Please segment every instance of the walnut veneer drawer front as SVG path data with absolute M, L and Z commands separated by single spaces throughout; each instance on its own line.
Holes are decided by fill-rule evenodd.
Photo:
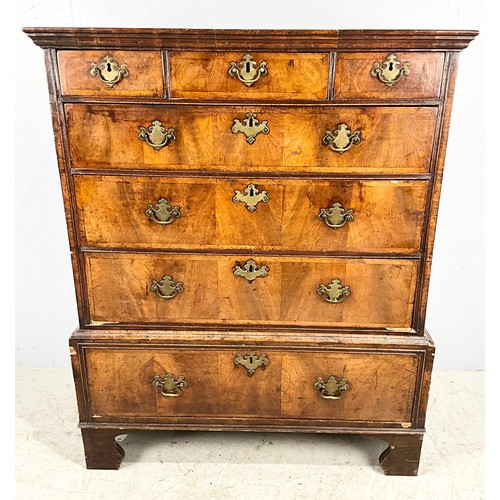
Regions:
M 250 98 L 257 99 L 326 99 L 328 82 L 329 54 L 259 53 L 253 52 L 249 54 L 233 52 L 171 52 L 169 57 L 170 67 L 170 90 L 172 98 L 205 99 L 215 98 L 220 99 Z
M 68 127 L 69 145 L 72 167 L 86 169 L 174 169 L 231 170 L 363 173 L 424 173 L 429 171 L 437 117 L 437 107 L 347 107 L 239 106 L 215 107 L 160 105 L 127 106 L 87 105 L 67 104 L 65 108 Z
M 164 92 L 162 60 L 160 51 L 104 51 L 58 51 L 58 59 L 61 90 L 63 95 L 85 96 L 90 95 L 113 97 L 130 97 L 134 96 L 153 97 L 162 97 Z
M 280 325 L 332 327 L 360 327 L 409 329 L 411 325 L 418 261 L 401 259 L 321 258 L 223 255 L 86 253 L 85 257 L 90 315 L 90 323 L 155 323 L 159 324 L 180 323 L 254 325 Z
M 314 252 L 360 252 L 415 253 L 419 251 L 428 186 L 428 181 L 343 181 L 315 181 L 260 178 L 235 179 L 185 178 L 167 179 L 152 177 L 107 176 L 74 176 L 82 245 L 90 247 L 155 249 L 184 248 L 226 249 L 235 248 Z
M 414 52 L 372 53 L 346 53 L 337 53 L 334 92 L 335 98 L 403 99 L 408 98 L 416 99 L 433 98 L 438 98 L 440 94 L 441 83 L 443 75 L 444 53 L 440 52 L 430 52 L 424 53 Z
M 245 362 L 246 348 L 188 349 L 115 348 L 111 346 L 102 348 L 85 348 L 85 365 L 88 382 L 91 418 L 96 422 L 141 420 L 157 422 L 167 418 L 210 415 L 225 416 L 311 419 L 341 421 L 345 425 L 358 425 L 364 422 L 380 422 L 411 426 L 416 380 L 420 357 L 414 353 L 396 353 L 316 352 L 300 353 L 254 348 L 254 373 L 249 377 Z M 243 364 L 234 364 L 239 355 L 243 360 Z M 267 364 L 257 365 L 264 358 Z

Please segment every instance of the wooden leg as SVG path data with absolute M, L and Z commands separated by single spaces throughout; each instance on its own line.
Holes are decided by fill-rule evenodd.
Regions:
M 380 455 L 379 460 L 381 467 L 386 475 L 409 476 L 414 476 L 418 475 L 420 457 L 423 438 L 423 434 L 391 435 L 390 434 L 377 437 L 373 436 L 374 439 L 380 439 L 388 442 L 388 448 Z
M 123 430 L 113 429 L 81 429 L 85 454 L 86 464 L 87 469 L 110 469 L 117 470 L 120 466 L 125 455 L 123 448 L 116 442 L 115 437 L 121 434 L 125 434 Z

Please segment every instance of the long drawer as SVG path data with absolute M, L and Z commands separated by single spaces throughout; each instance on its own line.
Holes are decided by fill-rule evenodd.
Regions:
M 352 107 L 232 106 L 222 107 L 212 106 L 148 105 L 100 105 L 66 104 L 65 110 L 68 129 L 69 147 L 72 167 L 82 169 L 135 169 L 257 171 L 344 173 L 425 173 L 429 171 L 437 118 L 437 107 Z
M 141 421 L 163 423 L 175 418 L 203 416 L 323 420 L 347 426 L 366 425 L 370 423 L 409 427 L 412 421 L 417 377 L 421 362 L 421 356 L 415 351 L 360 352 L 346 347 L 339 351 L 303 351 L 260 348 L 231 348 L 220 346 L 216 348 L 152 348 L 145 345 L 118 347 L 111 345 L 102 345 L 98 347 L 88 346 L 84 349 L 84 371 L 88 385 L 90 420 L 96 422 L 120 422 Z
M 418 265 L 418 260 L 406 259 L 318 258 L 236 255 L 127 253 L 96 253 L 88 252 L 84 254 L 90 324 L 157 324 L 166 326 L 179 323 L 196 324 L 257 325 L 388 328 L 407 330 L 411 323 Z
M 255 179 L 174 178 L 115 176 L 85 176 L 75 176 L 75 188 L 82 245 L 89 247 L 153 249 L 227 249 L 231 248 L 315 252 L 415 253 L 419 251 L 428 185 L 428 181 L 353 181 L 349 180 L 321 181 L 294 180 L 263 178 Z

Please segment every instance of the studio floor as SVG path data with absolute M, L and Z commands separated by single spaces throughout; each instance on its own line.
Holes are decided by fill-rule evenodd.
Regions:
M 77 427 L 77 413 L 71 371 L 64 369 L 18 369 L 16 373 L 16 499 L 74 500 L 79 499 L 131 500 L 196 499 L 299 499 L 344 500 L 387 499 L 478 500 L 484 497 L 484 372 L 452 371 L 434 371 L 419 477 L 385 477 L 378 463 L 378 455 L 387 447 L 384 442 L 355 437 L 305 434 L 222 433 L 190 432 L 142 432 L 119 438 L 127 454 L 119 471 L 85 470 L 81 435 Z

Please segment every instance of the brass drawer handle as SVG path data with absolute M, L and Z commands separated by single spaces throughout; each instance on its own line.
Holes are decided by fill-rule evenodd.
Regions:
M 336 279 L 332 279 L 332 281 L 326 286 L 321 284 L 317 291 L 320 296 L 323 296 L 326 301 L 330 303 L 338 303 L 343 301 L 345 297 L 351 295 L 350 287 L 346 285 L 347 286 L 342 286 L 340 280 Z
M 90 75 L 94 77 L 98 77 L 104 83 L 111 88 L 118 83 L 124 78 L 129 76 L 129 73 L 127 64 L 118 64 L 111 55 L 105 55 L 99 64 L 94 62 L 91 64 Z
M 169 397 L 178 397 L 182 394 L 181 389 L 183 389 L 187 386 L 187 382 L 185 381 L 183 376 L 179 376 L 177 380 L 172 375 L 168 373 L 162 379 L 159 375 L 155 375 L 152 383 L 154 387 L 161 389 L 162 396 Z
M 375 62 L 370 74 L 381 82 L 390 87 L 394 85 L 404 77 L 410 75 L 409 62 L 401 63 L 397 58 L 396 54 L 392 53 L 387 55 L 386 59 L 380 64 L 379 62 Z
M 234 134 L 240 132 L 245 135 L 249 144 L 253 144 L 256 140 L 256 136 L 260 133 L 269 134 L 270 130 L 267 124 L 267 120 L 259 122 L 255 113 L 251 112 L 247 114 L 245 119 L 243 119 L 243 123 L 238 119 L 233 119 L 233 125 L 231 129 Z
M 262 76 L 266 76 L 268 73 L 266 60 L 259 63 L 257 63 L 250 54 L 246 54 L 240 62 L 231 62 L 230 67 L 228 72 L 231 77 L 237 78 L 244 84 L 249 87 L 258 80 Z
M 151 290 L 156 292 L 158 296 L 164 299 L 169 300 L 173 298 L 178 294 L 182 293 L 184 290 L 182 282 L 175 283 L 171 276 L 166 275 L 158 282 L 153 279 L 151 286 Z
M 256 205 L 260 202 L 267 203 L 269 202 L 269 198 L 265 190 L 259 192 L 258 188 L 253 184 L 248 184 L 243 193 L 239 190 L 235 190 L 235 195 L 232 200 L 236 204 L 240 203 L 240 202 L 244 203 L 249 211 L 252 212 L 256 210 Z
M 340 154 L 344 153 L 351 148 L 351 146 L 361 143 L 361 132 L 358 130 L 352 133 L 348 126 L 344 123 L 340 123 L 334 131 L 327 130 L 322 140 L 323 144 L 329 146 L 334 151 Z
M 268 275 L 269 269 L 266 265 L 263 265 L 259 268 L 257 264 L 253 259 L 249 259 L 244 264 L 243 268 L 237 263 L 233 270 L 233 275 L 237 277 L 244 277 L 248 282 L 252 282 L 258 277 L 264 277 L 264 278 Z
M 234 363 L 235 367 L 242 366 L 247 369 L 247 374 L 249 377 L 253 376 L 257 368 L 265 369 L 265 367 L 269 365 L 270 362 L 266 354 L 257 355 L 254 351 L 250 351 L 245 355 L 238 354 L 234 359 Z
M 139 126 L 139 132 L 138 137 L 152 147 L 157 151 L 176 139 L 173 128 L 166 128 L 160 120 L 153 120 L 150 126 L 147 128 L 143 126 Z
M 161 225 L 167 225 L 173 222 L 177 218 L 181 217 L 180 211 L 180 207 L 178 206 L 171 207 L 166 199 L 161 198 L 156 205 L 148 204 L 145 214 L 155 222 Z
M 347 391 L 350 387 L 346 379 L 342 378 L 339 383 L 336 377 L 332 375 L 326 382 L 319 376 L 313 387 L 320 392 L 321 396 L 325 399 L 340 399 L 343 392 Z
M 335 203 L 328 209 L 321 208 L 318 217 L 319 220 L 323 220 L 328 227 L 335 229 L 337 229 L 343 226 L 348 222 L 354 221 L 354 214 L 353 209 L 344 209 L 340 203 Z

